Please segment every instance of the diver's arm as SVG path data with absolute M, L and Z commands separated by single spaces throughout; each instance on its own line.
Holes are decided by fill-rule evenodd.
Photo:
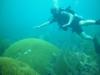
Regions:
M 52 21 L 47 21 L 38 26 L 32 28 L 40 28 L 48 25 L 54 22 L 54 20 L 50 20 Z
M 46 26 L 50 24 L 50 21 L 47 21 L 38 26 L 32 28 L 36 29 L 39 28 Z
M 75 16 L 69 13 L 65 12 L 64 13 L 68 15 L 69 15 L 69 19 L 68 23 L 63 25 L 63 27 L 69 26 L 72 22 L 74 17 Z
M 35 28 L 40 28 L 46 26 L 51 22 L 49 21 L 47 21 L 38 26 Z
M 68 21 L 67 25 L 70 25 L 72 23 L 74 16 L 75 15 L 73 15 L 69 13 L 68 12 L 69 17 L 69 21 Z

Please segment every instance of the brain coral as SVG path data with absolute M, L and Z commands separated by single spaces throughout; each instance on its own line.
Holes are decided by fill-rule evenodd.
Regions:
M 0 75 L 39 75 L 37 72 L 32 69 L 26 64 L 24 63 L 11 58 L 5 57 L 0 57 Z
M 43 75 L 47 75 L 48 72 L 52 70 L 52 68 L 51 68 L 53 63 L 55 62 L 55 59 L 60 50 L 55 46 L 52 44 L 46 41 L 39 39 L 31 38 L 27 38 L 29 39 L 24 39 L 16 42 L 9 47 L 4 54 L 4 56 L 15 58 L 24 62 L 28 64 L 32 67 L 38 72 Z

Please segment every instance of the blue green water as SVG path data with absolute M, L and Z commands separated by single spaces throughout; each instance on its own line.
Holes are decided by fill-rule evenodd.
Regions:
M 52 0 L 38 0 L 40 1 L 36 0 L 1 0 L 0 3 L 0 35 L 5 37 L 9 39 L 15 40 L 27 37 L 39 37 L 39 36 L 43 38 L 45 37 L 48 41 L 49 39 L 54 41 L 56 41 L 52 39 L 58 38 L 56 39 L 60 39 L 60 40 L 65 38 L 65 40 L 67 36 L 68 38 L 71 33 L 68 34 L 66 31 L 66 33 L 62 31 L 59 31 L 59 28 L 58 28 L 53 25 L 42 28 L 39 30 L 34 29 L 36 30 L 31 29 L 36 25 L 39 25 L 44 22 L 49 18 L 51 14 L 50 13 L 50 9 L 52 6 Z M 99 19 L 100 17 L 100 1 L 98 0 L 91 0 L 93 1 L 89 0 L 59 0 L 59 6 L 62 7 L 66 7 L 70 5 L 76 12 L 77 10 L 77 13 L 85 17 L 86 18 L 95 19 Z M 92 34 L 92 32 L 97 32 L 99 30 L 97 26 L 90 26 L 89 26 L 85 28 L 87 30 L 85 31 Z M 53 32 L 54 32 L 52 35 L 48 35 Z M 91 30 L 95 28 L 97 30 Z M 57 37 L 60 36 L 63 35 L 63 37 Z M 55 38 L 54 36 L 55 34 Z M 89 32 L 88 31 L 89 29 Z
M 45 40 L 55 45 L 59 48 L 63 50 L 68 50 L 66 49 L 79 51 L 79 53 L 76 53 L 77 57 L 79 56 L 83 56 L 85 62 L 85 58 L 84 57 L 86 56 L 85 53 L 80 54 L 80 51 L 84 51 L 84 52 L 88 53 L 89 50 L 90 54 L 92 49 L 91 45 L 92 46 L 90 43 L 92 42 L 89 40 L 85 40 L 80 37 L 75 33 L 72 32 L 70 28 L 68 31 L 64 31 L 59 28 L 55 23 L 41 28 L 39 29 L 34 29 L 34 27 L 39 25 L 48 20 L 51 16 L 50 10 L 52 7 L 52 0 L 0 0 L 0 48 L 1 50 L 7 48 L 4 43 L 6 43 L 8 47 L 8 45 L 9 43 L 6 42 L 10 42 L 10 44 L 17 41 L 18 40 L 29 38 L 37 38 Z M 63 8 L 70 6 L 80 15 L 87 19 L 96 19 L 94 20 L 100 19 L 100 0 L 59 0 L 59 6 Z M 83 27 L 84 31 L 92 36 L 94 36 L 96 35 L 99 40 L 100 36 L 100 26 L 98 25 L 87 26 Z M 73 64 L 72 60 L 77 60 L 76 64 L 80 60 L 74 59 L 74 54 L 72 51 L 73 55 L 73 56 L 71 56 L 71 54 L 69 51 L 69 58 L 68 56 L 69 63 L 66 63 L 73 66 L 74 66 L 74 70 L 76 71 L 75 69 L 76 65 L 71 65 Z M 1 43 L 1 37 L 7 40 L 3 43 Z M 88 75 L 86 74 L 78 74 L 81 75 Z M 70 56 L 72 57 L 71 60 L 70 61 Z M 72 75 L 78 75 L 76 74 L 78 73 L 74 74 Z M 90 57 L 89 60 L 92 60 Z M 98 58 L 99 60 L 100 63 L 100 58 Z M 89 62 L 89 66 L 90 65 L 91 63 Z M 72 71 L 73 71 L 72 67 L 71 70 Z M 91 53 L 90 56 L 92 56 Z M 87 59 L 86 62 L 88 62 Z M 91 67 L 94 68 L 94 67 L 95 66 Z M 68 74 L 71 75 L 73 74 Z M 93 56 L 95 56 L 94 54 Z M 88 69 L 84 69 L 86 70 Z M 93 75 L 95 75 L 94 73 Z M 5 47 L 2 47 L 3 46 Z

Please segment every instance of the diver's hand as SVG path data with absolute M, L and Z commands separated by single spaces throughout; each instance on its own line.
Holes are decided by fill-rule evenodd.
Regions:
M 62 27 L 66 27 L 71 26 L 69 24 L 66 24 L 62 25 Z
M 40 26 L 37 26 L 33 27 L 33 29 L 40 29 L 42 27 Z

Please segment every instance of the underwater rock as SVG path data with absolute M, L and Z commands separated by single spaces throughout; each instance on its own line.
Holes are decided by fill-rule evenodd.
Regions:
M 99 71 L 98 65 L 95 58 L 91 55 L 89 55 L 83 52 L 83 53 L 78 52 L 66 51 L 66 52 L 62 57 L 62 59 L 59 59 L 59 65 L 62 65 L 63 63 L 63 67 L 60 67 L 59 71 L 56 71 L 59 73 L 56 75 L 98 75 Z M 59 69 L 59 66 L 58 67 Z
M 0 57 L 0 75 L 39 75 L 36 71 L 31 68 L 26 64 L 24 63 L 11 58 L 5 57 Z
M 0 56 L 4 53 L 5 49 L 7 49 L 8 48 L 10 44 L 9 40 L 6 39 L 2 37 L 0 37 Z
M 18 41 L 10 46 L 6 51 L 4 54 L 4 56 L 11 57 L 19 60 L 24 62 L 28 64 L 32 67 L 39 73 L 43 75 L 47 75 L 50 71 L 51 73 L 52 68 L 52 64 L 57 60 L 55 60 L 57 55 L 57 53 L 58 55 L 60 50 L 55 46 L 46 41 L 39 39 L 31 38 L 27 38 L 29 39 L 25 39 Z
M 96 54 L 95 49 L 92 41 L 88 42 L 86 41 L 88 40 L 83 40 L 78 47 L 73 47 L 72 45 L 72 48 L 67 48 L 67 44 L 66 47 L 66 49 L 62 50 L 63 51 L 59 53 L 61 53 L 59 57 L 57 57 L 54 69 L 56 74 L 57 75 L 99 75 L 100 73 L 100 68 L 99 70 L 100 64 L 99 66 L 100 62 L 98 58 L 99 56 L 97 58 L 97 52 Z
M 93 44 L 89 45 L 91 44 L 86 44 L 82 47 L 87 46 L 84 48 L 88 51 L 86 52 L 80 50 L 82 49 L 78 50 L 77 49 L 79 48 L 73 48 L 75 49 L 71 48 L 72 49 L 66 48 L 66 49 L 61 51 L 60 53 L 61 53 L 56 59 L 55 65 L 54 66 L 54 70 L 56 74 L 57 75 L 99 75 L 100 73 L 99 66 L 97 60 L 97 56 L 94 50 L 95 49 L 91 49 L 93 48 L 88 46 L 90 46 Z

